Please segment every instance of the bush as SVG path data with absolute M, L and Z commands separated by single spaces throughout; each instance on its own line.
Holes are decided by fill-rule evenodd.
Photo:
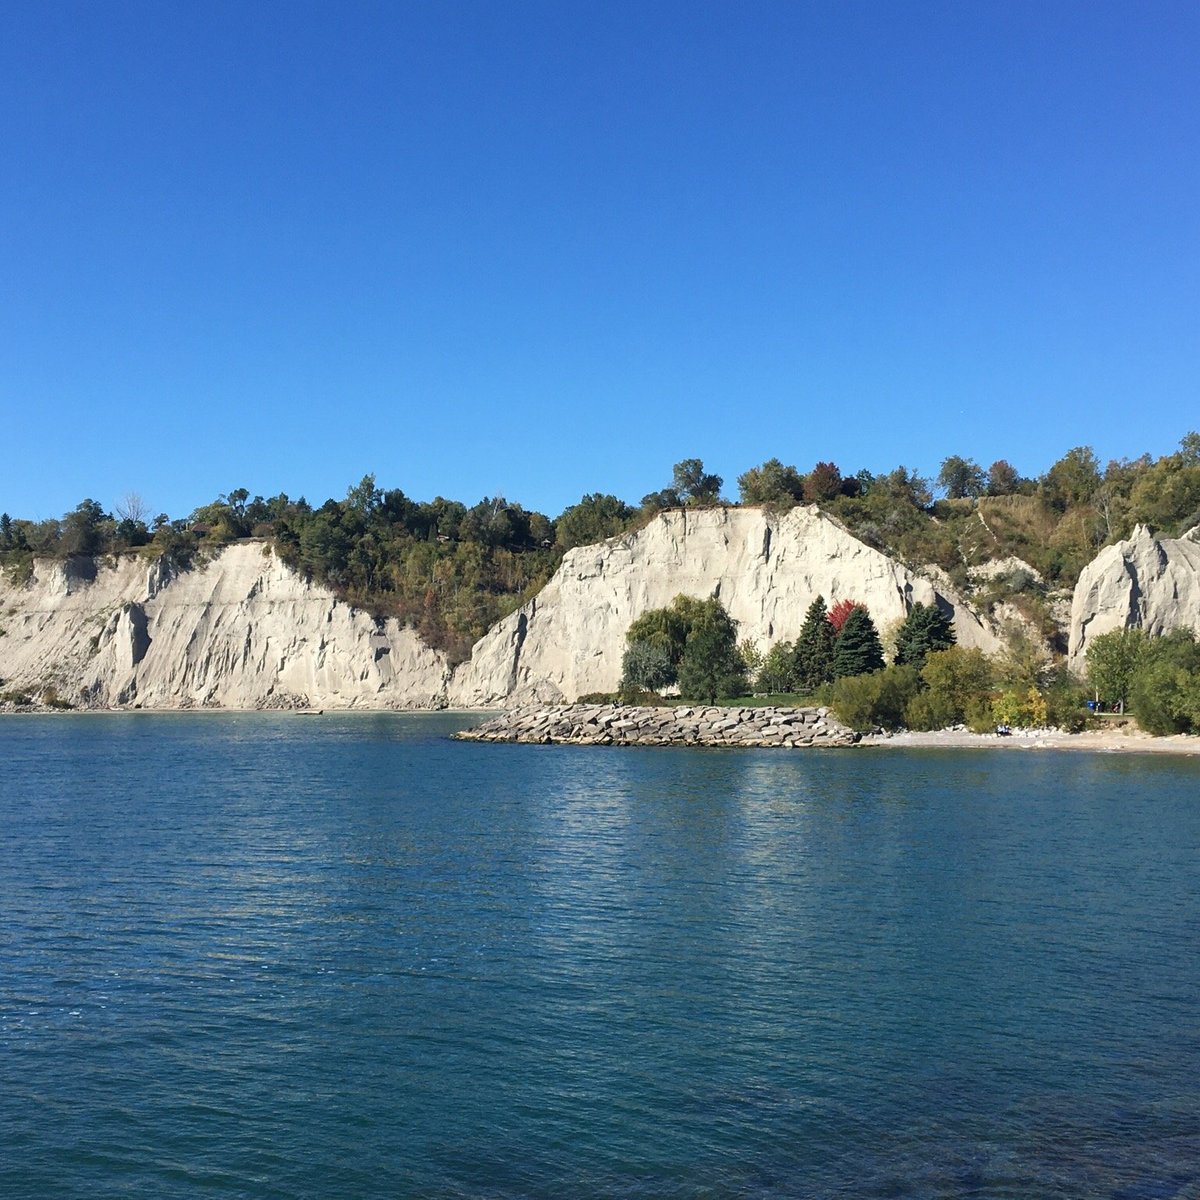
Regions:
M 1048 708 L 1046 700 L 1036 688 L 1031 687 L 1023 692 L 1015 690 L 1005 691 L 992 702 L 992 714 L 995 723 L 1026 728 L 1045 728 L 1048 722 Z
M 839 678 L 830 688 L 829 703 L 841 721 L 861 733 L 876 727 L 893 730 L 905 727 L 906 710 L 920 690 L 919 676 L 914 668 L 907 666 L 891 666 L 879 672 Z

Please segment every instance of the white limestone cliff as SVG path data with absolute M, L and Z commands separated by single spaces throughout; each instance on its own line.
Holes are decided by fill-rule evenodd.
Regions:
M 37 560 L 31 580 L 18 586 L 0 576 L 0 691 L 40 691 L 51 685 L 71 703 L 94 707 L 135 706 L 150 708 L 228 707 L 425 708 L 444 706 L 449 667 L 444 657 L 394 621 L 379 621 L 337 600 L 327 588 L 310 583 L 288 568 L 263 543 L 238 543 L 188 570 L 175 571 L 167 560 L 149 561 L 129 554 L 117 560 Z
M 914 602 L 935 603 L 953 615 L 958 644 L 995 651 L 1000 640 L 961 599 L 864 544 L 814 507 L 797 507 L 781 515 L 755 508 L 715 508 L 666 512 L 641 530 L 569 552 L 548 584 L 534 599 L 502 621 L 474 646 L 471 658 L 454 673 L 448 698 L 453 705 L 484 706 L 514 698 L 553 702 L 617 688 L 627 628 L 641 612 L 669 604 L 678 593 L 701 597 L 716 595 L 739 625 L 739 637 L 754 639 L 761 648 L 798 635 L 808 606 L 820 594 L 831 605 L 842 598 L 864 602 L 881 630 L 904 617 Z
M 1121 628 L 1141 628 L 1155 636 L 1184 626 L 1200 631 L 1200 527 L 1177 539 L 1157 538 L 1146 526 L 1138 525 L 1128 539 L 1107 547 L 1083 570 L 1074 591 L 1069 632 L 1069 664 L 1074 671 L 1085 670 L 1087 645 L 1097 636 Z

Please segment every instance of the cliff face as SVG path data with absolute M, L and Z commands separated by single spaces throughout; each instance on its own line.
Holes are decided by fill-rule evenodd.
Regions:
M 668 605 L 676 595 L 717 596 L 739 625 L 739 637 L 753 638 L 762 649 L 799 633 L 807 608 L 819 593 L 830 605 L 841 598 L 865 602 L 880 629 L 904 617 L 913 602 L 936 603 L 953 613 L 958 643 L 991 652 L 1000 646 L 996 637 L 963 602 L 861 542 L 813 508 L 801 507 L 779 515 L 756 509 L 707 509 L 664 513 L 640 531 L 569 552 L 551 581 L 532 601 L 496 625 L 474 648 L 471 659 L 457 670 L 450 687 L 450 703 L 466 706 L 497 704 L 512 697 L 550 703 L 615 690 L 620 676 L 625 634 L 632 621 L 645 610 Z
M 29 583 L 15 587 L 0 575 L 0 674 L 3 690 L 38 691 L 53 684 L 66 699 L 96 707 L 135 705 L 157 708 L 232 707 L 428 708 L 444 705 L 449 669 L 444 657 L 394 621 L 380 622 L 338 601 L 327 589 L 305 582 L 259 542 L 230 545 L 210 562 L 175 573 L 169 563 L 127 556 L 110 565 L 103 560 L 38 561 Z
M 1082 671 L 1086 664 L 1086 650 L 1091 638 L 1116 629 L 1138 626 L 1154 636 L 1181 627 L 1190 627 L 1200 633 L 1200 542 L 1194 540 L 1198 529 L 1179 539 L 1158 539 L 1144 526 L 1137 526 L 1129 539 L 1105 548 L 1083 571 L 1074 591 L 1069 636 L 1069 659 L 1072 670 Z
M 798 508 L 780 516 L 753 509 L 709 509 L 662 514 L 643 530 L 569 553 L 543 592 L 480 639 L 469 661 L 452 673 L 444 657 L 393 621 L 379 622 L 337 600 L 326 588 L 305 582 L 261 543 L 239 543 L 185 572 L 139 558 L 37 562 L 32 580 L 18 587 L 0 577 L 0 690 L 39 692 L 51 684 L 71 702 L 98 707 L 137 705 L 156 708 L 220 707 L 424 708 L 497 705 L 512 699 L 572 700 L 585 693 L 616 690 L 628 625 L 644 610 L 667 605 L 676 595 L 717 596 L 760 649 L 797 635 L 812 598 L 866 602 L 880 629 L 903 618 L 912 602 L 937 603 L 953 614 L 959 644 L 995 650 L 998 639 L 962 601 L 862 543 L 814 509 Z

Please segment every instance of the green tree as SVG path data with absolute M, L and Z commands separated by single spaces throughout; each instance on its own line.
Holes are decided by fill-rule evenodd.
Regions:
M 793 642 L 781 641 L 771 646 L 757 674 L 754 685 L 757 692 L 764 693 L 790 693 L 797 689 L 795 674 L 795 648 Z
M 922 668 L 929 653 L 946 649 L 955 644 L 955 637 L 951 620 L 934 604 L 929 606 L 919 602 L 914 604 L 900 628 L 897 636 L 895 663 L 914 665 L 918 670 Z
M 738 478 L 739 492 L 743 505 L 769 505 L 782 508 L 791 507 L 803 500 L 803 479 L 794 466 L 786 466 L 777 458 L 772 458 L 759 466 L 751 468 Z
M 1089 502 L 1100 488 L 1101 480 L 1098 459 L 1090 446 L 1072 448 L 1059 460 L 1053 464 L 1042 481 L 1043 492 L 1050 504 L 1061 512 L 1073 505 Z
M 683 504 L 699 506 L 712 505 L 719 503 L 723 479 L 718 475 L 705 472 L 703 461 L 694 457 L 675 464 L 671 491 L 675 493 Z
M 795 643 L 792 676 L 795 687 L 803 691 L 811 691 L 834 678 L 834 665 L 835 633 L 829 621 L 824 597 L 818 595 L 809 606 L 799 635 Z
M 676 665 L 666 647 L 660 643 L 647 641 L 634 641 L 628 645 L 622 660 L 622 676 L 620 687 L 622 693 L 645 690 L 657 692 L 674 683 L 678 674 Z
M 1193 632 L 1185 627 L 1158 638 L 1148 639 L 1130 685 L 1129 694 L 1130 708 L 1142 729 L 1154 735 L 1200 732 L 1200 647 Z
M 613 495 L 594 493 L 582 497 L 578 503 L 567 508 L 554 522 L 557 547 L 563 551 L 579 546 L 596 544 L 623 532 L 635 514 L 633 509 Z
M 89 498 L 84 500 L 71 512 L 65 515 L 63 520 L 60 547 L 61 552 L 68 555 L 95 555 L 101 551 L 104 543 L 102 525 L 108 519 L 99 503 Z
M 747 686 L 745 666 L 737 647 L 736 624 L 717 599 L 702 601 L 702 608 L 692 621 L 679 670 L 679 687 L 682 698 L 712 703 L 716 700 L 744 694 Z
M 985 472 L 972 460 L 953 455 L 943 460 L 936 482 L 943 489 L 949 499 L 977 498 L 983 493 L 986 481 Z
M 864 674 L 882 669 L 884 665 L 882 646 L 877 630 L 866 609 L 856 605 L 848 616 L 836 641 L 833 664 L 834 679 Z
M 1125 628 L 1098 635 L 1089 641 L 1086 652 L 1088 678 L 1098 700 L 1118 704 L 1118 711 L 1123 711 L 1135 673 L 1147 654 L 1147 639 L 1143 629 Z

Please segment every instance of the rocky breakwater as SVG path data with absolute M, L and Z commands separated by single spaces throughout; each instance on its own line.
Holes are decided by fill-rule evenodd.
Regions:
M 452 735 L 466 741 L 585 745 L 789 748 L 850 746 L 859 741 L 859 735 L 836 720 L 827 708 L 682 706 L 678 707 L 639 707 L 615 705 L 576 704 L 557 706 L 533 706 L 511 709 L 479 726 Z

